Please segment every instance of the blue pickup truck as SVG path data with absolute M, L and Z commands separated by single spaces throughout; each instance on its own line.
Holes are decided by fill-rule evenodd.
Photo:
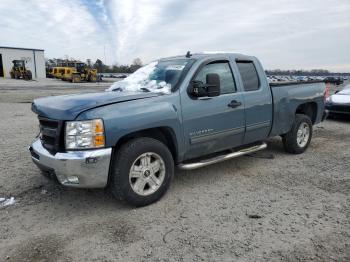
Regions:
M 322 82 L 288 83 L 269 84 L 261 64 L 256 57 L 230 53 L 208 53 L 192 54 L 161 59 L 145 66 L 123 80 L 115 83 L 105 92 L 58 96 L 35 99 L 31 110 L 37 114 L 40 125 L 40 133 L 29 148 L 33 162 L 45 173 L 53 175 L 62 185 L 81 188 L 109 188 L 115 197 L 135 206 L 142 206 L 150 204 L 161 198 L 169 187 L 174 174 L 175 165 L 179 168 L 189 170 L 230 159 L 266 148 L 265 140 L 270 137 L 281 136 L 285 150 L 293 154 L 299 154 L 305 151 L 310 144 L 313 125 L 322 121 L 324 117 L 325 86 Z

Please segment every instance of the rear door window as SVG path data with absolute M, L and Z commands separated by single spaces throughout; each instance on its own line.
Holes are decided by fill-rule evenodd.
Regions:
M 260 83 L 259 79 L 254 63 L 251 61 L 238 61 L 237 64 L 243 83 L 244 89 L 246 91 L 254 91 L 259 89 L 260 87 Z

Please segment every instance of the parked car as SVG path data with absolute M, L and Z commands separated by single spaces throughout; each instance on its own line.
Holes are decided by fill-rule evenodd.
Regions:
M 313 126 L 323 120 L 325 83 L 268 83 L 264 70 L 256 57 L 226 53 L 188 55 L 161 59 L 153 62 L 121 81 L 117 82 L 106 92 L 59 96 L 35 99 L 31 108 L 38 116 L 40 127 L 40 134 L 30 146 L 31 159 L 42 171 L 56 176 L 59 182 L 65 186 L 81 188 L 101 188 L 108 187 L 116 198 L 127 201 L 130 205 L 141 206 L 150 204 L 161 198 L 169 187 L 174 174 L 174 166 L 187 170 L 199 168 L 266 148 L 265 140 L 270 137 L 281 136 L 285 150 L 293 154 L 303 153 L 308 147 L 311 141 Z
M 350 115 L 350 84 L 346 86 L 342 90 L 337 92 L 333 95 L 328 98 L 326 102 L 326 108 L 329 112 L 330 115 L 334 115 L 338 114 L 345 115 Z
M 343 79 L 339 77 L 326 77 L 324 80 L 325 83 L 329 83 L 339 85 L 343 83 Z

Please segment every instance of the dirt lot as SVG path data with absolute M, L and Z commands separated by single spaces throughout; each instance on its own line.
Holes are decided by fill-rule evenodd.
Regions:
M 194 171 L 177 171 L 171 188 L 162 200 L 150 206 L 135 209 L 115 201 L 109 193 L 103 190 L 80 190 L 63 188 L 42 176 L 31 161 L 27 147 L 37 133 L 38 125 L 36 117 L 30 110 L 30 101 L 35 97 L 39 96 L 105 89 L 110 83 L 92 84 L 81 84 L 68 87 L 57 80 L 47 80 L 41 83 L 31 85 L 9 80 L 0 80 L 0 198 L 14 196 L 17 204 L 0 209 L 0 261 L 204 261 L 350 261 L 350 120 L 328 120 L 314 128 L 314 135 L 310 148 L 303 155 L 289 155 L 284 152 L 279 138 L 269 139 L 268 149 L 251 156 L 247 156 Z

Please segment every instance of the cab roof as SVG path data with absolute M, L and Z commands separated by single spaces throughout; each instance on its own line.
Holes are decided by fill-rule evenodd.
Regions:
M 250 61 L 256 59 L 254 56 L 250 56 L 238 53 L 229 52 L 223 51 L 204 51 L 206 52 L 201 52 L 190 54 L 189 56 L 185 54 L 186 55 L 181 55 L 164 58 L 163 58 L 159 60 L 164 60 L 183 59 L 189 59 L 200 60 L 213 58 L 214 59 L 218 58 L 219 59 L 225 57 L 230 57 L 236 60 L 246 60 Z

